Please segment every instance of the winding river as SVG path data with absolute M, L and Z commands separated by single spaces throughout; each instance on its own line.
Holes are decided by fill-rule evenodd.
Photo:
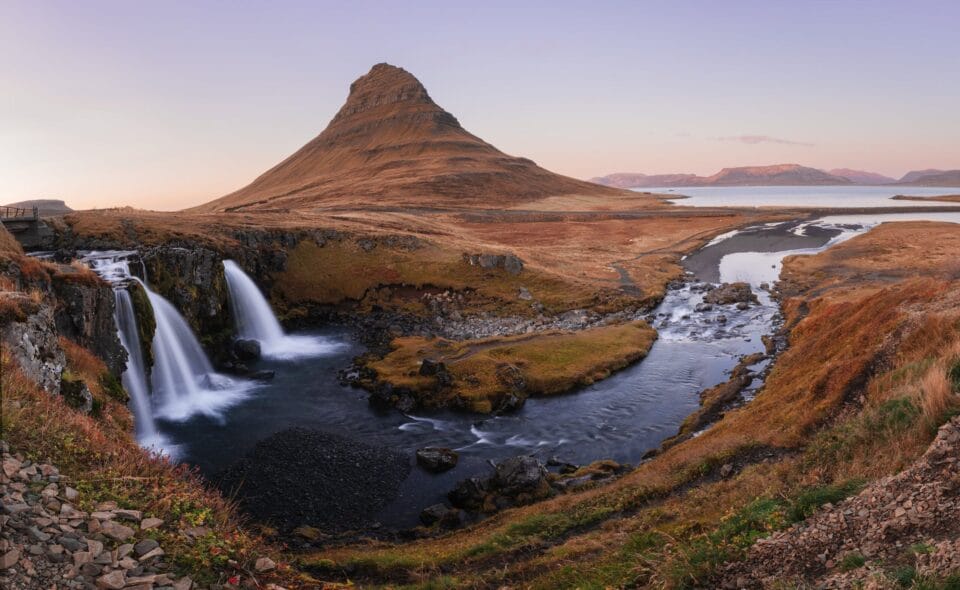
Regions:
M 333 329 L 285 335 L 314 345 L 306 355 L 274 354 L 257 362 L 252 369 L 276 371 L 273 381 L 243 383 L 241 396 L 222 409 L 183 415 L 155 412 L 155 427 L 178 460 L 189 462 L 212 478 L 266 437 L 292 426 L 306 426 L 345 434 L 369 443 L 399 448 L 412 458 L 414 450 L 426 446 L 444 446 L 458 449 L 462 461 L 454 470 L 436 476 L 414 468 L 394 501 L 379 516 L 379 521 L 394 528 L 414 525 L 421 508 L 440 501 L 459 479 L 490 471 L 489 462 L 525 453 L 581 464 L 603 457 L 634 464 L 648 451 L 676 432 L 683 419 L 698 407 L 700 391 L 724 381 L 742 356 L 764 351 L 761 336 L 775 331 L 780 309 L 763 288 L 778 277 L 782 259 L 789 254 L 812 254 L 863 232 L 880 222 L 914 219 L 960 222 L 960 213 L 914 213 L 894 215 L 832 216 L 813 221 L 760 225 L 721 236 L 684 260 L 691 281 L 668 292 L 662 303 L 648 316 L 660 335 L 646 359 L 598 383 L 571 394 L 529 399 L 519 411 L 508 415 L 486 417 L 445 411 L 409 415 L 377 409 L 368 404 L 366 392 L 341 385 L 336 376 L 361 350 L 346 331 Z M 697 311 L 703 297 L 702 282 L 746 281 L 752 284 L 760 302 L 742 311 L 728 305 Z M 757 376 L 745 394 L 748 399 L 761 385 L 766 362 L 753 368 Z M 273 346 L 282 351 L 283 343 L 276 339 Z M 99 253 L 101 261 L 110 253 Z

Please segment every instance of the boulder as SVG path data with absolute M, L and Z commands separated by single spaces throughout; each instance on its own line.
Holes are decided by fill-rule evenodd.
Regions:
M 448 498 L 454 506 L 470 510 L 478 510 L 483 506 L 488 487 L 487 481 L 477 477 L 473 477 L 460 481 L 452 491 L 448 493 Z
M 540 461 L 533 457 L 519 456 L 502 461 L 496 465 L 496 470 L 493 480 L 494 485 L 505 495 L 513 495 L 532 492 L 542 488 L 543 484 L 547 484 L 547 471 Z
M 459 456 L 457 452 L 448 448 L 432 447 L 428 447 L 417 450 L 416 455 L 417 463 L 426 470 L 435 473 L 443 472 L 451 469 L 457 465 Z
M 725 283 L 707 293 L 703 299 L 705 303 L 719 305 L 729 305 L 739 303 L 758 303 L 758 297 L 753 293 L 749 284 L 745 282 L 737 282 L 735 283 Z
M 259 359 L 261 356 L 261 346 L 259 341 L 250 339 L 238 339 L 234 341 L 233 348 L 235 355 L 242 361 L 250 361 Z
M 443 504 L 436 504 L 428 507 L 421 512 L 420 517 L 421 522 L 427 526 L 437 525 L 447 528 L 455 528 L 462 525 L 465 521 L 464 514 L 461 510 L 447 506 Z
M 419 370 L 419 374 L 422 376 L 432 376 L 437 375 L 446 371 L 446 366 L 442 361 L 438 361 L 431 359 L 424 359 L 421 363 Z

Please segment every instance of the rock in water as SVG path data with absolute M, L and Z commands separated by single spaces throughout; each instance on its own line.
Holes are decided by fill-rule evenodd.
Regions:
M 247 339 L 237 339 L 234 343 L 234 351 L 238 359 L 242 361 L 250 361 L 259 359 L 261 356 L 261 345 L 257 340 Z
M 429 471 L 436 473 L 444 472 L 456 466 L 458 461 L 459 456 L 457 452 L 447 448 L 427 447 L 416 451 L 416 457 L 417 461 L 420 466 Z
M 717 305 L 727 305 L 739 303 L 758 303 L 758 298 L 752 291 L 750 284 L 743 282 L 725 283 L 707 293 L 703 299 L 705 303 Z
M 505 495 L 512 495 L 537 490 L 546 480 L 547 471 L 540 461 L 532 457 L 520 456 L 505 460 L 497 464 L 493 482 Z
M 343 436 L 305 428 L 290 428 L 261 441 L 244 457 L 217 477 L 219 487 L 229 496 L 235 493 L 243 509 L 256 521 L 270 524 L 284 532 L 306 525 L 329 531 L 355 530 L 371 525 L 379 511 L 396 497 L 400 485 L 408 475 L 411 466 L 408 456 L 388 448 L 372 446 Z

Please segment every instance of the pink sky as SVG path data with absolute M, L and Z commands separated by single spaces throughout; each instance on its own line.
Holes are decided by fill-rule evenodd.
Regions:
M 914 168 L 960 168 L 960 119 L 958 115 L 960 37 L 952 30 L 960 15 L 956 2 L 557 2 L 419 3 L 337 2 L 40 2 L 9 0 L 0 5 L 0 105 L 0 202 L 46 197 L 62 198 L 78 208 L 124 205 L 170 210 L 196 204 L 238 189 L 320 132 L 345 99 L 350 82 L 381 60 L 402 66 L 419 77 L 439 104 L 457 116 L 467 129 L 509 153 L 529 157 L 552 170 L 582 178 L 617 172 L 712 174 L 722 167 L 792 162 L 821 168 L 850 167 L 898 176 Z

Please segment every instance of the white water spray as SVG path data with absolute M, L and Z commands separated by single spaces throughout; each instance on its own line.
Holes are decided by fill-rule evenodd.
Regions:
M 267 358 L 284 359 L 328 354 L 339 348 L 338 344 L 332 343 L 321 337 L 286 335 L 266 299 L 252 279 L 232 260 L 225 260 L 223 264 L 230 295 L 230 303 L 237 333 L 240 338 L 254 340 L 260 343 L 262 355 Z
M 167 452 L 171 450 L 159 434 L 155 421 L 157 417 L 179 422 L 199 413 L 219 420 L 223 410 L 243 399 L 253 385 L 216 373 L 188 324 L 170 302 L 151 290 L 147 284 L 131 274 L 128 260 L 135 252 L 95 252 L 86 254 L 85 259 L 98 274 L 114 286 L 116 302 L 115 318 L 121 343 L 128 353 L 128 363 L 121 380 L 131 397 L 131 404 L 136 420 L 138 441 L 144 446 Z M 143 288 L 151 305 L 156 324 L 152 342 L 154 361 L 149 381 L 143 355 L 133 303 L 128 288 L 133 281 Z

